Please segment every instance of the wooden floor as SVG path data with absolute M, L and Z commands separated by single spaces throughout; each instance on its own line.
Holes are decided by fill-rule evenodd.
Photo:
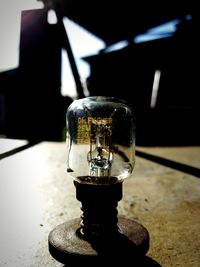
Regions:
M 64 142 L 43 142 L 28 147 L 24 141 L 6 140 L 7 148 L 4 140 L 0 138 L 1 156 L 0 169 L 0 267 L 59 267 L 63 265 L 50 256 L 48 248 L 48 234 L 54 227 L 63 222 L 81 216 L 80 204 L 76 199 L 73 181 L 66 172 L 66 147 Z M 132 176 L 123 182 L 123 197 L 118 206 L 119 214 L 135 220 L 147 228 L 150 235 L 150 246 L 147 256 L 151 260 L 151 264 L 144 267 L 156 266 L 169 267 L 169 266 L 194 267 L 200 266 L 200 147 L 136 147 L 136 165 Z M 134 266 L 134 258 L 132 263 L 126 263 L 130 266 Z M 22 149 L 15 149 L 21 147 Z

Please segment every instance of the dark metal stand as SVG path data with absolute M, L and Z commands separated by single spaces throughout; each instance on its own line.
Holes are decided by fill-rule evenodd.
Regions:
M 76 197 L 82 204 L 82 210 L 83 212 L 81 218 L 74 219 L 57 226 L 49 233 L 49 250 L 52 256 L 61 263 L 68 264 L 67 266 L 77 266 L 81 264 L 89 266 L 100 266 L 99 264 L 117 263 L 118 264 L 123 261 L 129 259 L 136 262 L 137 261 L 146 254 L 149 248 L 149 235 L 147 229 L 140 224 L 132 220 L 118 216 L 117 205 L 118 201 L 122 198 L 122 183 L 107 185 L 82 184 L 77 182 L 74 182 L 76 189 Z

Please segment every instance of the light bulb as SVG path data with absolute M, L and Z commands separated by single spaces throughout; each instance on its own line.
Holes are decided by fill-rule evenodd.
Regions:
M 135 162 L 135 120 L 132 108 L 126 104 L 123 100 L 112 97 L 96 96 L 76 100 L 69 106 L 66 117 L 67 127 L 67 171 L 77 182 L 93 184 L 111 184 L 121 182 L 126 178 L 130 176 L 133 170 Z

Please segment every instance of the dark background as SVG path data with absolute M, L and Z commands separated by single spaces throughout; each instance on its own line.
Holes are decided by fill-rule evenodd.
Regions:
M 126 39 L 130 44 L 122 50 L 110 52 L 101 51 L 98 55 L 90 56 L 84 59 L 90 64 L 91 74 L 87 81 L 88 89 L 91 95 L 102 95 L 115 96 L 127 100 L 134 110 L 136 115 L 136 141 L 138 145 L 199 145 L 200 132 L 199 127 L 199 62 L 199 12 L 196 1 L 177 1 L 167 0 L 161 1 L 155 0 L 149 1 L 145 0 L 129 1 L 100 1 L 56 0 L 54 1 L 43 1 L 46 7 L 42 10 L 23 11 L 21 19 L 20 64 L 18 68 L 0 74 L 0 93 L 4 96 L 1 109 L 4 113 L 4 119 L 1 123 L 0 134 L 13 138 L 23 138 L 33 140 L 63 140 L 63 130 L 65 126 L 65 112 L 72 99 L 64 97 L 60 94 L 61 80 L 61 48 L 67 46 L 59 25 L 48 25 L 47 20 L 47 12 L 49 8 L 55 8 L 61 17 L 66 16 L 82 26 L 105 41 L 107 46 Z M 180 19 L 175 33 L 169 37 L 141 43 L 134 43 L 133 39 L 139 34 L 145 33 L 148 29 L 174 19 Z M 154 75 L 156 70 L 160 70 L 161 74 L 156 108 L 151 108 L 150 104 Z

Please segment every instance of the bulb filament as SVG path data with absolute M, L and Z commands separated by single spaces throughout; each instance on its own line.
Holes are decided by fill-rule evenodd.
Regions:
M 95 121 L 95 120 L 90 123 L 90 149 L 88 153 L 87 158 L 89 165 L 89 175 L 92 176 L 102 177 L 106 176 L 106 177 L 110 176 L 111 169 L 112 165 L 113 155 L 110 148 L 112 132 L 112 125 L 104 122 L 105 121 Z

